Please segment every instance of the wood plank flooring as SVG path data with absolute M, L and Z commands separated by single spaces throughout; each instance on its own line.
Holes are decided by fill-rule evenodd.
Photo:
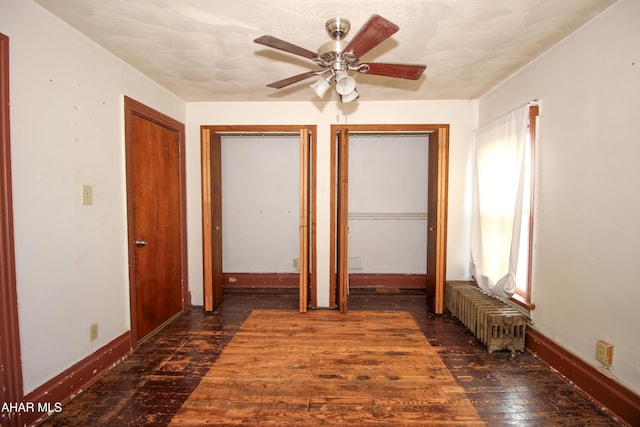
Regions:
M 201 307 L 193 309 L 141 344 L 132 355 L 113 368 L 103 377 L 81 393 L 58 413 L 43 422 L 44 426 L 167 426 L 254 309 L 275 310 L 291 310 L 294 317 L 298 308 L 297 294 L 287 290 L 272 289 L 268 291 L 237 291 L 225 293 L 225 301 L 213 315 L 206 315 Z M 529 353 L 520 353 L 514 358 L 506 352 L 487 353 L 485 347 L 455 319 L 447 315 L 436 316 L 424 307 L 425 295 L 421 292 L 396 290 L 387 292 L 357 292 L 349 296 L 349 310 L 382 310 L 410 312 L 427 340 L 437 352 L 458 386 L 462 388 L 483 422 L 491 426 L 614 426 L 621 425 L 601 411 L 572 386 L 564 381 Z M 451 425 L 468 425 L 452 418 Z M 260 420 L 252 420 L 246 425 L 261 425 Z M 212 417 L 210 425 L 222 424 Z M 346 394 L 344 400 L 354 399 L 354 395 Z M 359 425 L 354 419 L 349 425 Z
M 261 425 L 341 425 L 374 424 L 449 425 L 453 422 L 468 425 L 483 425 L 472 404 L 442 362 L 435 348 L 430 346 L 411 314 L 407 312 L 373 311 L 351 311 L 346 314 L 327 310 L 310 312 L 293 316 L 291 311 L 255 310 L 246 321 L 172 421 L 171 426 L 207 426 L 212 419 L 225 425 L 236 425 L 256 421 Z

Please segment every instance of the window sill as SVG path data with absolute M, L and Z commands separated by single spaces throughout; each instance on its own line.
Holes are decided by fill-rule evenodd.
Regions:
M 532 303 L 527 301 L 524 297 L 518 294 L 514 294 L 510 299 L 510 300 L 526 309 L 531 310 L 535 309 L 535 304 Z
M 515 293 L 509 300 L 522 307 L 526 309 L 531 310 L 535 309 L 535 304 L 532 303 L 528 301 L 522 295 Z M 473 276 L 471 282 L 476 286 L 478 286 L 477 282 Z

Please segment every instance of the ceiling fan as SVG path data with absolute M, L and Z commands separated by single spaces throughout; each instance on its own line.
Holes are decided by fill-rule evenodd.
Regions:
M 328 34 L 332 41 L 324 44 L 319 48 L 317 53 L 269 35 L 262 36 L 254 40 L 255 43 L 304 57 L 310 59 L 318 65 L 321 69 L 306 72 L 278 81 L 268 84 L 268 87 L 279 89 L 314 76 L 323 77 L 311 86 L 321 99 L 334 80 L 336 84 L 336 89 L 343 103 L 350 102 L 359 97 L 356 87 L 355 79 L 351 76 L 350 72 L 414 80 L 418 80 L 426 68 L 425 65 L 359 62 L 361 57 L 399 30 L 398 26 L 378 15 L 373 15 L 364 25 L 351 41 L 346 40 L 351 25 L 348 20 L 341 18 L 333 18 L 326 22 L 325 27 Z

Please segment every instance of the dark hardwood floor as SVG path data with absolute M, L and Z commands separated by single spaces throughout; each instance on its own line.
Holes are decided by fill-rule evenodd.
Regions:
M 253 309 L 279 309 L 296 311 L 298 307 L 297 294 L 289 290 L 263 290 L 226 292 L 222 306 L 212 314 L 207 315 L 201 307 L 195 307 L 138 346 L 134 353 L 113 368 L 104 376 L 77 396 L 59 413 L 42 422 L 46 426 L 166 426 Z M 463 387 L 484 422 L 491 426 L 620 426 L 575 389 L 529 353 L 519 353 L 513 358 L 507 351 L 488 354 L 485 347 L 459 322 L 448 314 L 437 316 L 426 309 L 424 292 L 389 290 L 384 292 L 370 291 L 353 291 L 349 298 L 349 310 L 401 310 L 411 312 L 431 345 L 437 347 L 442 359 L 459 385 Z

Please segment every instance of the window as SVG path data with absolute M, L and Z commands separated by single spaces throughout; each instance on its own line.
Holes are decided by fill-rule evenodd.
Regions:
M 520 245 L 517 268 L 516 281 L 516 289 L 515 296 L 517 300 L 532 308 L 531 301 L 531 279 L 532 257 L 533 242 L 532 238 L 533 224 L 534 178 L 535 147 L 537 118 L 539 114 L 539 105 L 529 105 L 529 112 L 528 125 L 525 146 L 523 198 Z
M 535 121 L 538 114 L 538 106 L 526 105 L 476 130 L 474 144 L 474 177 L 472 215 L 471 256 L 471 273 L 480 287 L 487 291 L 506 298 L 512 298 L 530 307 L 530 288 L 532 212 L 534 144 L 535 138 Z

